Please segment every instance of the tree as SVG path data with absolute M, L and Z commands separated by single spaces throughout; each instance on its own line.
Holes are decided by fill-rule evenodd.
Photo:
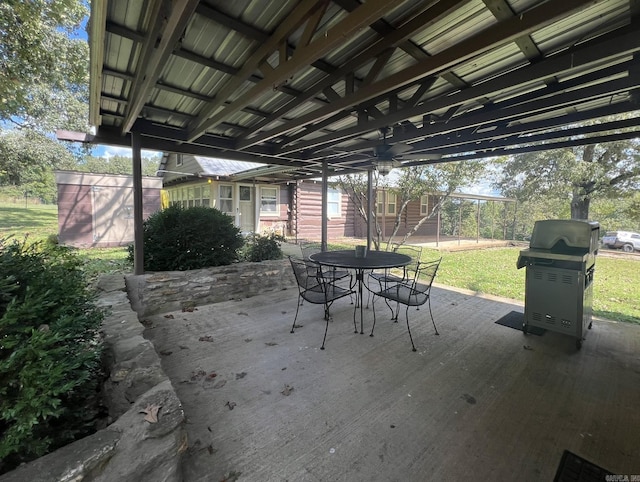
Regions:
M 9 186 L 19 188 L 23 194 L 40 198 L 46 202 L 54 202 L 56 195 L 56 187 L 52 170 L 57 169 L 73 169 L 76 164 L 76 159 L 72 153 L 59 143 L 40 133 L 29 129 L 17 129 L 0 133 L 0 186 Z
M 0 120 L 8 121 L 43 132 L 51 132 L 58 127 L 86 131 L 88 95 L 88 43 L 75 35 L 82 21 L 88 14 L 87 6 L 80 0 L 4 0 L 0 5 Z
M 396 195 L 399 207 L 396 211 L 396 215 L 392 232 L 386 240 L 387 248 L 397 235 L 403 215 L 410 202 L 419 200 L 422 195 L 437 194 L 438 202 L 432 207 L 431 211 L 421 218 L 416 225 L 409 230 L 398 244 L 403 244 L 429 219 L 435 216 L 443 203 L 454 192 L 477 179 L 484 171 L 484 163 L 477 161 L 461 161 L 409 167 L 398 169 L 399 177 L 394 181 L 388 179 L 382 182 L 378 175 L 374 176 L 374 197 L 378 188 L 385 188 Z M 356 207 L 358 214 L 366 222 L 370 215 L 375 221 L 375 232 L 374 245 L 378 250 L 382 241 L 382 230 L 378 222 L 375 212 L 367 213 L 367 184 L 364 175 L 339 176 L 336 184 L 347 192 Z M 375 198 L 373 204 L 375 210 Z
M 104 157 L 87 156 L 74 168 L 83 172 L 90 172 L 104 174 L 116 174 L 131 175 L 133 172 L 133 162 L 131 157 L 121 156 Z M 142 174 L 146 176 L 155 176 L 159 163 L 159 158 L 149 157 L 143 157 L 141 160 L 142 170 Z
M 505 195 L 523 200 L 534 201 L 546 198 L 569 201 L 572 219 L 588 219 L 590 204 L 593 199 L 616 199 L 630 196 L 640 186 L 640 140 L 633 139 L 599 144 L 590 144 L 579 147 L 560 149 L 516 155 L 504 161 L 502 165 L 502 174 L 496 185 Z

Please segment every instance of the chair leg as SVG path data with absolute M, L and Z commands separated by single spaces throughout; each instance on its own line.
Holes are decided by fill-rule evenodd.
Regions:
M 325 329 L 322 345 L 320 349 L 323 350 L 325 349 L 325 343 L 328 330 L 329 322 L 330 320 L 328 316 L 325 317 L 326 320 Z M 328 311 L 328 308 L 327 309 Z
M 372 331 L 371 329 L 370 337 L 371 337 L 375 336 L 373 334 L 375 328 L 376 320 L 375 301 L 375 296 L 373 296 L 372 305 L 372 307 L 374 318 L 372 326 Z M 357 333 L 357 328 L 356 331 Z
M 290 333 L 294 333 L 294 331 L 296 324 L 299 308 L 301 304 L 300 296 L 299 296 L 297 304 L 296 313 L 294 319 L 294 320 Z
M 431 309 L 430 298 L 430 294 L 428 300 L 428 302 L 429 310 L 432 321 L 433 327 L 434 325 L 435 334 L 438 335 L 439 335 L 439 333 L 435 324 L 434 318 Z
M 412 351 L 414 352 L 418 351 L 417 350 L 415 346 L 414 343 L 410 329 L 408 315 L 409 307 L 407 304 L 406 311 L 406 319 L 407 327 L 411 342 L 412 346 Z

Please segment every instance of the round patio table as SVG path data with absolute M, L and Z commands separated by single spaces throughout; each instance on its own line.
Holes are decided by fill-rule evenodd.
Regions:
M 356 276 L 356 281 L 358 285 L 356 309 L 359 301 L 360 307 L 361 334 L 363 334 L 363 292 L 364 272 L 376 269 L 387 269 L 405 266 L 411 262 L 411 257 L 407 255 L 393 252 L 381 251 L 367 251 L 364 257 L 356 257 L 356 250 L 337 250 L 335 251 L 328 251 L 312 254 L 309 259 L 321 265 L 333 267 L 351 269 L 355 270 Z

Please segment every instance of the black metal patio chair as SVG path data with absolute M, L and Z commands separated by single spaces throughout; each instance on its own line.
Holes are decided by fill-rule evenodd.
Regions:
M 337 285 L 334 280 L 327 278 L 322 270 L 322 266 L 307 260 L 290 257 L 289 258 L 295 277 L 298 288 L 298 299 L 296 311 L 293 324 L 290 333 L 294 333 L 300 305 L 303 299 L 312 304 L 320 304 L 324 305 L 324 318 L 326 322 L 325 331 L 321 349 L 324 351 L 329 322 L 331 320 L 330 307 L 335 300 L 354 294 L 354 291 L 350 288 L 345 288 Z M 354 309 L 354 329 L 357 331 Z
M 314 254 L 322 251 L 320 243 L 304 243 L 300 245 L 303 259 L 312 263 L 316 266 L 320 266 L 309 258 Z M 348 277 L 351 278 L 351 273 L 347 270 L 339 270 L 335 268 L 330 268 L 322 271 L 323 276 L 329 280 L 334 281 L 346 278 Z
M 434 261 L 422 263 L 418 263 L 415 269 L 413 279 L 401 282 L 376 292 L 374 292 L 373 304 L 374 320 L 370 336 L 373 336 L 376 320 L 375 302 L 377 297 L 383 298 L 386 301 L 395 301 L 398 305 L 394 316 L 392 313 L 392 319 L 397 322 L 399 309 L 399 305 L 402 304 L 406 306 L 405 312 L 407 327 L 414 353 L 416 350 L 410 329 L 408 313 L 410 306 L 421 306 L 428 302 L 429 311 L 436 335 L 439 335 L 433 316 L 431 308 L 431 288 L 442 258 Z
M 398 272 L 398 269 L 386 269 L 382 271 L 375 271 L 369 274 L 369 280 L 374 282 L 374 286 L 377 282 L 378 287 L 370 288 L 371 291 L 381 291 L 398 283 L 406 282 L 410 280 L 421 258 L 422 251 L 422 247 L 402 244 L 392 244 L 392 251 L 401 254 L 407 255 L 411 257 L 411 262 L 403 267 Z M 394 311 L 387 301 L 387 305 L 393 314 Z M 370 295 L 367 304 L 368 309 Z

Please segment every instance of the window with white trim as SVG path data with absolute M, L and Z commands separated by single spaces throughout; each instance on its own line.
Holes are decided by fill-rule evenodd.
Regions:
M 397 197 L 395 193 L 387 192 L 386 195 L 387 214 L 395 215 L 396 213 Z
M 209 183 L 202 187 L 202 206 L 205 207 L 210 207 L 210 200 L 211 188 Z
M 428 195 L 424 195 L 420 197 L 420 212 L 421 216 L 425 216 L 428 215 Z
M 260 213 L 268 215 L 277 215 L 279 210 L 278 207 L 278 187 L 260 187 Z
M 383 191 L 377 191 L 376 194 L 376 214 L 379 215 L 383 215 L 384 213 L 384 206 L 385 192 Z
M 328 188 L 327 193 L 327 213 L 328 217 L 341 217 L 341 190 L 333 188 Z
M 222 185 L 222 183 L 219 187 L 219 210 L 224 213 L 231 214 L 233 213 L 233 185 Z

